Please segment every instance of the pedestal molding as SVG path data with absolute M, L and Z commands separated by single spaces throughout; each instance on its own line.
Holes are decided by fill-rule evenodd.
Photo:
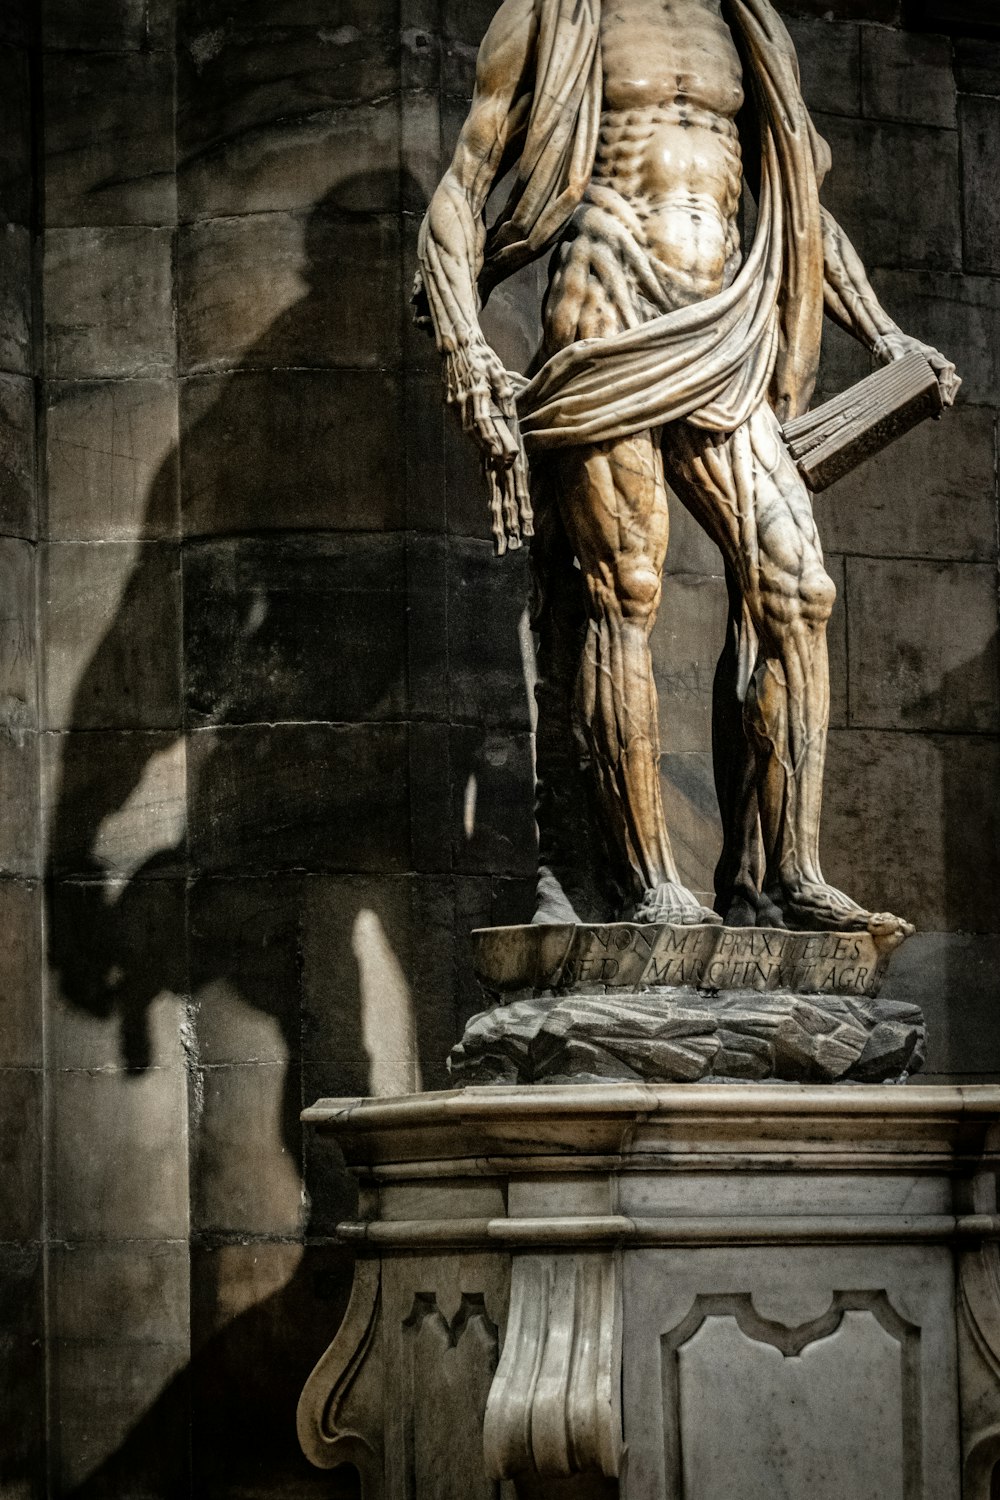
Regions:
M 403 1249 L 430 1246 L 508 1249 L 533 1246 L 562 1247 L 644 1245 L 648 1246 L 753 1244 L 894 1243 L 943 1243 L 958 1240 L 1000 1240 L 1000 1215 L 839 1215 L 759 1216 L 735 1214 L 706 1217 L 627 1218 L 622 1216 L 568 1217 L 343 1222 L 337 1226 L 337 1237 L 346 1243 L 367 1244 L 383 1249 Z
M 710 1120 L 800 1117 L 831 1120 L 900 1118 L 904 1121 L 933 1120 L 956 1127 L 963 1120 L 995 1121 L 1000 1109 L 1000 1085 L 856 1085 L 842 1086 L 727 1084 L 658 1085 L 618 1082 L 605 1085 L 486 1086 L 388 1098 L 322 1098 L 301 1113 L 304 1123 L 332 1127 L 340 1138 L 365 1130 L 432 1124 L 564 1119 L 575 1124 L 597 1117 L 626 1118 L 631 1126 L 636 1119 L 692 1116 Z

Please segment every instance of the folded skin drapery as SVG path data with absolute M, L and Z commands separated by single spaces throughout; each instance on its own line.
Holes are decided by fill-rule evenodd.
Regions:
M 760 128 L 761 182 L 757 225 L 750 253 L 730 287 L 703 302 L 668 312 L 609 338 L 578 341 L 555 354 L 519 392 L 519 435 L 529 455 L 561 447 L 612 440 L 683 418 L 711 430 L 732 431 L 766 398 L 784 421 L 807 408 L 818 367 L 823 311 L 823 255 L 818 187 L 829 165 L 829 151 L 814 129 L 803 101 L 793 44 L 769 0 L 723 0 L 752 90 Z M 486 240 L 480 282 L 482 294 L 557 241 L 586 193 L 595 155 L 601 97 L 600 0 L 541 0 L 533 98 L 513 192 Z M 449 298 L 425 221 L 420 266 L 431 312 Z

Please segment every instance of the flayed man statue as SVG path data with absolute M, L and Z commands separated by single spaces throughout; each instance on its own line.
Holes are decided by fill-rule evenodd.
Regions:
M 819 832 L 829 701 L 826 629 L 834 599 L 792 434 L 808 409 L 817 373 L 824 311 L 865 345 L 879 365 L 924 369 L 939 408 L 953 403 L 959 382 L 949 360 L 901 331 L 880 305 L 854 248 L 818 197 L 830 156 L 805 111 L 792 41 L 767 0 L 503 0 L 479 51 L 475 96 L 451 165 L 434 195 L 420 234 L 417 312 L 433 329 L 444 363 L 447 396 L 483 452 L 497 552 L 532 538 L 540 673 L 537 749 L 540 868 L 537 922 L 623 917 L 639 922 L 905 934 L 900 919 L 867 911 L 823 879 Z M 725 844 L 716 874 L 716 911 L 706 910 L 680 880 L 665 820 L 659 776 L 656 700 L 649 646 L 668 541 L 668 484 L 720 547 L 729 588 L 730 623 L 715 683 L 713 744 Z M 482 335 L 478 313 L 493 286 L 554 247 L 540 350 L 528 380 L 508 373 Z M 513 169 L 511 196 L 488 230 L 485 215 L 491 189 Z M 756 204 L 756 223 L 745 249 L 741 231 L 744 182 Z M 846 431 L 858 417 L 845 407 L 836 419 Z

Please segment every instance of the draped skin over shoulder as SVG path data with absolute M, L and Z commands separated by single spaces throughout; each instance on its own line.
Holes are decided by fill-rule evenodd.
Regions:
M 830 161 L 827 145 L 816 133 L 802 99 L 797 62 L 791 39 L 769 0 L 724 0 L 724 8 L 742 57 L 760 129 L 761 180 L 755 237 L 746 261 L 729 287 L 700 303 L 672 310 L 608 338 L 579 340 L 551 356 L 518 396 L 519 433 L 529 456 L 558 448 L 618 439 L 681 419 L 712 431 L 733 432 L 767 399 L 783 421 L 804 412 L 812 395 L 819 361 L 823 310 L 824 263 L 819 188 Z M 600 0 L 541 0 L 532 104 L 511 196 L 487 237 L 479 284 L 484 300 L 494 286 L 555 244 L 587 191 L 594 162 L 601 111 Z M 434 280 L 440 261 L 429 243 L 420 261 L 425 282 Z

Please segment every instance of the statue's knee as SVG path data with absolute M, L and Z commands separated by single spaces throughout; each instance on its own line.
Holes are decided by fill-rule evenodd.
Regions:
M 807 623 L 814 625 L 825 625 L 830 618 L 837 595 L 836 586 L 820 562 L 815 562 L 804 570 L 799 586 L 799 593 L 803 617 Z
M 643 620 L 655 613 L 659 602 L 661 587 L 661 574 L 648 557 L 640 555 L 620 557 L 615 564 L 616 594 L 625 619 Z

